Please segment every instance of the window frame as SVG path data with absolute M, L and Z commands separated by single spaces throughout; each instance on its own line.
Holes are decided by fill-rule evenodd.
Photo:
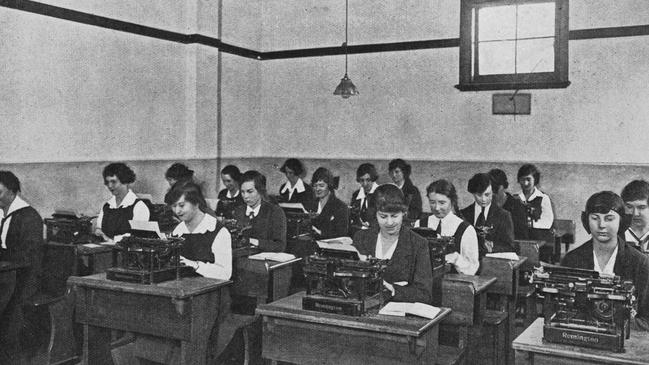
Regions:
M 568 48 L 569 26 L 569 0 L 461 0 L 460 18 L 460 37 L 459 84 L 454 86 L 461 91 L 528 89 L 566 88 L 571 83 L 568 79 L 569 52 Z M 555 2 L 554 72 L 541 72 L 510 74 L 473 75 L 473 69 L 478 70 L 478 57 L 473 58 L 473 47 L 472 42 L 473 32 L 472 14 L 473 10 L 487 5 L 491 6 L 502 5 L 517 5 L 543 2 Z M 476 26 L 475 33 L 476 44 L 478 30 Z

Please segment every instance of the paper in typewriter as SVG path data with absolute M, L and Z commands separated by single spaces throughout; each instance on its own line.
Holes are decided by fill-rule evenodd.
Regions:
M 146 221 L 132 220 L 128 220 L 132 230 L 136 230 L 149 232 L 153 232 L 161 239 L 165 239 L 165 234 L 161 233 L 159 227 L 158 222 L 154 221 Z
M 305 213 L 309 213 L 308 212 L 305 208 L 302 203 L 280 203 L 278 204 L 281 208 L 289 210 L 300 210 Z
M 337 237 L 339 238 L 334 238 L 322 240 L 317 240 L 316 242 L 321 250 L 322 249 L 342 250 L 345 251 L 358 252 L 355 246 L 352 245 L 353 241 L 350 237 Z

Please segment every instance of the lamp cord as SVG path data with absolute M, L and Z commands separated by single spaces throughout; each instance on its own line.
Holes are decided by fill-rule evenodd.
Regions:
M 345 74 L 347 77 L 348 67 L 348 63 L 347 59 L 348 55 L 347 47 L 348 39 L 348 0 L 346 0 L 345 19 L 345 41 L 344 45 L 345 59 Z

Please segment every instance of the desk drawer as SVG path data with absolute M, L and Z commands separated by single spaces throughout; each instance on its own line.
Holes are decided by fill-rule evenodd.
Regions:
M 150 334 L 167 338 L 182 339 L 189 339 L 191 334 L 192 298 L 177 301 L 169 297 L 155 296 L 90 288 L 76 287 L 76 321 L 81 323 L 121 330 Z
M 438 344 L 438 325 L 431 328 L 418 338 L 342 327 L 333 325 L 326 325 L 269 317 L 265 316 L 263 326 L 263 357 L 269 359 L 304 364 L 436 364 Z

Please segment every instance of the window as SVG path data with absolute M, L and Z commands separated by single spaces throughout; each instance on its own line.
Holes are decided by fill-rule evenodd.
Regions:
M 461 0 L 460 50 L 460 82 L 456 87 L 462 91 L 479 90 L 566 88 L 570 83 L 568 79 L 568 0 Z

